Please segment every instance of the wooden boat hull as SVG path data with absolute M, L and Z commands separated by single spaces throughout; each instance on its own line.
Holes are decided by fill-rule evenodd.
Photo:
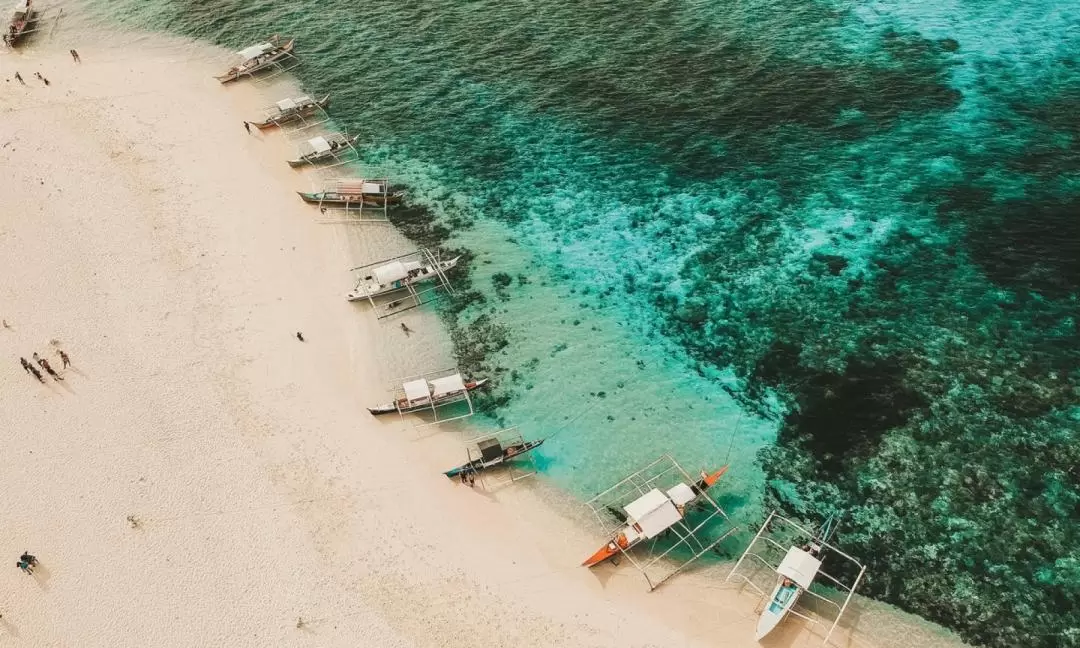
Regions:
M 260 129 L 265 129 L 290 123 L 312 114 L 318 109 L 327 110 L 330 104 L 330 95 L 326 94 L 323 98 L 318 100 L 312 105 L 276 118 L 269 118 L 260 122 L 251 122 L 251 124 Z
M 399 410 L 396 403 L 392 402 L 368 408 L 368 411 L 373 415 L 380 415 L 398 412 Z M 437 401 L 432 404 L 426 404 L 400 409 L 401 414 L 428 410 L 431 409 L 432 405 L 438 407 L 441 403 Z M 466 382 L 465 385 L 467 391 L 471 392 L 484 386 L 488 382 L 488 378 Z
M 761 640 L 776 628 L 796 602 L 801 594 L 801 589 L 794 584 L 785 585 L 781 578 L 775 587 L 767 605 L 760 616 L 756 631 L 756 640 Z
M 631 548 L 636 542 L 628 542 L 625 534 L 620 533 L 617 538 L 606 544 L 583 562 L 581 566 L 590 567 L 603 563 L 622 551 Z
M 34 27 L 38 21 L 39 17 L 39 12 L 35 10 L 31 10 L 27 15 L 25 19 L 20 21 L 13 21 L 9 24 L 7 32 L 7 44 L 11 47 L 15 47 L 25 38 L 34 31 Z
M 222 75 L 214 76 L 220 83 L 224 84 L 236 81 L 246 76 L 252 76 L 266 70 L 292 52 L 294 45 L 294 39 L 290 39 L 272 56 L 259 64 L 248 69 L 240 70 L 232 70 Z
M 296 159 L 286 160 L 290 167 L 297 168 L 309 165 L 314 166 L 327 162 L 338 160 L 337 154 L 356 144 L 359 138 L 359 134 L 348 138 L 346 143 L 340 144 L 337 148 L 321 153 L 310 154 Z
M 624 534 L 620 534 L 617 539 L 610 541 L 582 563 L 582 566 L 592 567 L 606 561 L 620 552 L 620 548 L 615 546 L 617 541 L 623 551 L 637 543 L 628 543 Z M 706 474 L 691 487 L 695 494 L 699 495 L 717 483 L 726 472 L 729 466 L 725 465 L 712 473 Z
M 478 459 L 467 463 L 444 472 L 449 479 L 460 475 L 463 473 L 477 473 L 501 465 L 514 458 L 530 451 L 538 447 L 544 443 L 545 439 L 535 440 L 522 443 L 510 445 L 503 449 L 503 455 L 491 461 L 486 462 L 482 459 Z
M 383 194 L 364 194 L 360 196 L 350 196 L 349 199 L 333 197 L 328 198 L 324 197 L 327 192 L 297 192 L 304 201 L 311 204 L 318 204 L 323 206 L 344 207 L 357 207 L 364 206 L 379 207 L 400 205 L 405 192 L 398 191 L 393 193 Z

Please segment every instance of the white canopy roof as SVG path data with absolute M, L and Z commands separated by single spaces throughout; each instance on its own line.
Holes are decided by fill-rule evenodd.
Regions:
M 403 388 L 407 398 L 410 402 L 428 398 L 430 394 L 428 382 L 422 379 L 418 379 L 404 383 Z
M 453 374 L 455 375 L 436 379 L 431 381 L 432 391 L 433 397 L 439 397 L 467 391 L 461 374 Z
M 30 0 L 22 0 L 17 3 L 14 9 L 14 13 L 24 13 L 28 11 L 30 7 Z
M 326 138 L 321 136 L 317 136 L 308 140 L 307 143 L 311 150 L 317 153 L 322 153 L 330 151 L 330 145 Z
M 777 569 L 779 574 L 792 580 L 804 590 L 809 588 L 821 565 L 821 561 L 808 553 L 796 547 L 791 547 L 787 554 Z
M 400 261 L 396 261 L 379 267 L 374 270 L 373 275 L 376 280 L 381 286 L 407 277 L 408 271 L 404 264 Z
M 290 110 L 297 106 L 297 102 L 290 98 L 286 98 L 279 101 L 275 104 L 279 110 L 283 111 Z
M 358 180 L 345 180 L 338 182 L 336 186 L 338 191 L 342 193 L 358 193 L 379 195 L 385 193 L 385 188 L 384 183 L 380 181 Z
M 679 483 L 667 491 L 667 495 L 675 505 L 684 505 L 695 499 L 696 496 L 691 488 L 684 483 Z
M 639 521 L 651 512 L 662 506 L 670 500 L 660 491 L 654 488 L 649 492 L 630 503 L 625 506 L 624 509 L 629 519 L 635 522 Z
M 244 61 L 246 61 L 273 50 L 275 46 L 270 43 L 262 43 L 260 44 L 252 45 L 237 52 L 238 56 Z

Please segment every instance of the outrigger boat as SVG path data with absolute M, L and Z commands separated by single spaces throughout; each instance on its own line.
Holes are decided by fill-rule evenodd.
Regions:
M 298 192 L 301 198 L 306 202 L 323 206 L 333 206 L 345 208 L 367 206 L 382 207 L 399 204 L 404 196 L 404 190 L 395 190 L 390 187 L 388 180 L 359 180 L 342 182 L 332 189 L 319 192 Z
M 522 455 L 538 447 L 544 443 L 545 439 L 524 442 L 503 446 L 494 438 L 485 443 L 481 443 L 479 447 L 481 454 L 481 458 L 466 463 L 443 473 L 450 478 L 459 476 L 463 473 L 474 474 L 493 467 L 501 465 L 515 457 Z
M 583 562 L 582 566 L 593 567 L 613 557 L 621 551 L 628 550 L 642 540 L 656 535 L 655 529 L 644 527 L 655 527 L 661 524 L 660 529 L 666 529 L 683 517 L 686 509 L 721 478 L 729 466 L 725 466 L 710 474 L 703 472 L 700 479 L 690 486 L 680 482 L 666 492 L 654 489 L 625 507 L 625 518 L 626 526 L 610 541 Z
M 822 564 L 823 548 L 835 529 L 836 518 L 830 517 L 822 526 L 814 539 L 799 547 L 790 547 L 785 557 L 776 570 L 778 575 L 777 583 L 759 619 L 756 631 L 756 637 L 759 641 L 776 628 L 794 606 L 804 592 L 809 589 Z
M 350 136 L 338 133 L 314 137 L 301 144 L 297 159 L 288 160 L 288 164 L 295 168 L 308 164 L 315 165 L 325 161 L 336 159 L 355 144 L 359 140 L 359 135 Z
M 222 84 L 238 80 L 244 76 L 249 76 L 269 68 L 285 58 L 291 55 L 294 44 L 294 38 L 283 42 L 275 36 L 265 42 L 250 46 L 236 53 L 242 62 L 228 70 L 225 74 L 214 77 Z
M 370 275 L 360 278 L 355 289 L 347 294 L 347 301 L 355 301 L 372 298 L 403 289 L 409 285 L 428 280 L 441 279 L 443 274 L 457 265 L 460 256 L 443 261 L 437 260 L 433 257 L 425 261 L 422 257 L 417 260 L 394 261 L 375 268 Z
M 32 0 L 21 0 L 15 6 L 9 26 L 4 38 L 5 43 L 11 47 L 15 47 L 22 38 L 33 31 L 39 16 L 39 12 L 32 7 Z
M 464 381 L 459 373 L 444 377 L 428 380 L 422 378 L 406 382 L 402 386 L 405 396 L 392 402 L 368 408 L 371 415 L 379 415 L 397 412 L 407 413 L 432 409 L 443 404 L 460 400 L 462 396 L 481 387 L 487 383 L 487 379 Z
M 304 96 L 283 99 L 277 102 L 267 111 L 263 120 L 258 122 L 250 122 L 259 129 L 264 129 L 289 123 L 300 120 L 328 107 L 330 102 L 330 95 L 328 94 L 317 100 L 309 96 Z

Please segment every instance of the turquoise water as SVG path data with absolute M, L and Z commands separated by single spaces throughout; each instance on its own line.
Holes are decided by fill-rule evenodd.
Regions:
M 334 117 L 367 140 L 364 162 L 409 186 L 413 210 L 398 218 L 417 236 L 471 251 L 468 299 L 446 307 L 465 366 L 497 375 L 492 416 L 554 438 L 544 447 L 543 468 L 559 483 L 582 496 L 666 449 L 694 467 L 730 460 L 734 464 L 726 502 L 746 516 L 774 504 L 811 517 L 841 509 L 840 544 L 870 564 L 865 591 L 957 629 L 971 641 L 998 646 L 1080 646 L 1080 301 L 1080 4 L 1076 0 L 852 2 L 499 1 L 320 2 L 113 0 L 106 11 L 128 26 L 177 32 L 238 48 L 273 32 L 297 36 L 306 86 L 335 94 Z

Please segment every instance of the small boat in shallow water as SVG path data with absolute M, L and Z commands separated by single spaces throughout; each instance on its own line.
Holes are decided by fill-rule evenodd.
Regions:
M 460 257 L 455 257 L 444 261 L 433 258 L 427 259 L 396 261 L 374 268 L 369 275 L 360 278 L 354 290 L 347 294 L 347 301 L 354 301 L 369 299 L 407 288 L 407 286 L 423 281 L 442 280 L 443 274 L 457 265 Z
M 15 7 L 6 33 L 4 37 L 5 43 L 11 47 L 15 47 L 23 37 L 36 30 L 34 29 L 39 17 L 39 11 L 33 7 L 31 0 L 20 0 Z
M 681 483 L 672 488 L 666 493 L 654 490 L 626 506 L 626 526 L 607 543 L 583 562 L 582 566 L 593 567 L 632 547 L 646 537 L 653 537 L 653 533 L 645 534 L 641 525 L 645 518 L 667 504 L 674 504 L 680 520 L 687 507 L 718 481 L 727 470 L 727 465 L 712 473 L 702 473 L 701 478 L 691 486 Z
M 346 209 L 365 206 L 382 207 L 400 204 L 404 194 L 404 190 L 391 188 L 387 179 L 381 180 L 365 180 L 343 181 L 330 189 L 318 192 L 297 192 L 304 201 L 321 206 L 342 207 Z
M 459 373 L 441 378 L 437 378 L 429 381 L 423 378 L 404 383 L 402 387 L 405 395 L 392 402 L 367 408 L 373 416 L 398 412 L 403 414 L 413 412 L 430 410 L 439 406 L 461 400 L 464 395 L 481 387 L 487 383 L 487 379 L 464 381 Z
M 228 70 L 225 74 L 216 76 L 217 80 L 223 84 L 238 80 L 244 76 L 249 76 L 271 68 L 292 55 L 294 39 L 283 41 L 275 36 L 265 42 L 250 46 L 236 53 L 241 62 Z
M 481 446 L 482 457 L 466 463 L 443 473 L 448 477 L 453 478 L 465 473 L 478 473 L 489 468 L 501 465 L 510 460 L 531 451 L 544 443 L 545 439 L 526 441 L 505 446 L 494 442 L 491 453 L 485 451 L 489 448 Z
M 258 128 L 263 129 L 283 125 L 302 120 L 327 108 L 330 102 L 330 95 L 328 94 L 318 100 L 306 95 L 294 98 L 282 99 L 266 110 L 263 120 L 251 123 Z
M 306 165 L 315 165 L 329 161 L 337 160 L 350 151 L 359 138 L 359 135 L 350 136 L 339 133 L 335 133 L 327 135 L 314 137 L 301 144 L 297 158 L 288 160 L 288 164 L 294 168 Z

